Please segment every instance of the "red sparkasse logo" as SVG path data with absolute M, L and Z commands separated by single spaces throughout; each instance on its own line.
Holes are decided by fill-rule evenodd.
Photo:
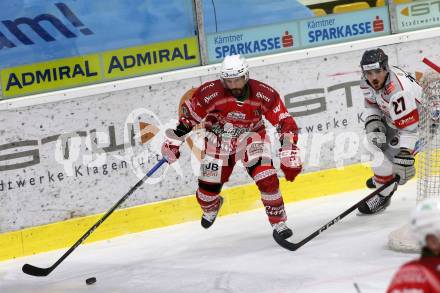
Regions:
M 292 35 L 287 31 L 285 31 L 284 35 L 282 37 L 282 45 L 284 48 L 288 47 L 292 47 L 294 43 L 294 40 Z
M 373 31 L 376 32 L 380 32 L 384 31 L 384 23 L 382 19 L 378 16 L 376 16 L 375 20 L 373 22 Z

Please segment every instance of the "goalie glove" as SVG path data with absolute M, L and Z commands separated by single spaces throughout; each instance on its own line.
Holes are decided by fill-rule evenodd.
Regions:
M 180 146 L 183 142 L 184 140 L 183 135 L 180 137 L 177 135 L 175 130 L 171 129 L 167 129 L 165 132 L 165 139 L 162 145 L 161 149 L 161 153 L 164 159 L 170 164 L 174 163 L 180 156 Z
M 366 118 L 365 126 L 368 142 L 376 146 L 383 151 L 386 147 L 386 127 L 380 116 L 375 114 L 376 115 L 371 115 Z
M 402 185 L 415 176 L 415 172 L 414 161 L 415 163 L 414 155 L 409 151 L 411 150 L 407 149 L 402 148 L 398 154 L 393 158 L 394 170 L 396 174 L 400 177 L 399 181 L 399 185 Z
M 302 164 L 300 158 L 300 152 L 298 148 L 295 144 L 290 144 L 283 147 L 279 149 L 280 167 L 284 174 L 287 181 L 294 181 L 295 177 L 302 171 Z

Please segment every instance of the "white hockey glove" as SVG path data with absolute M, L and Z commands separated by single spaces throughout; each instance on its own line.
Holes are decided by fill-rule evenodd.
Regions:
M 398 154 L 393 158 L 394 170 L 396 174 L 400 176 L 399 183 L 399 185 L 402 185 L 415 176 L 415 172 L 414 161 L 415 163 L 414 155 L 411 154 L 410 150 L 402 148 Z
M 381 150 L 385 150 L 386 146 L 386 128 L 385 123 L 384 123 L 379 115 L 373 114 L 375 115 L 371 115 L 366 118 L 365 127 L 366 132 L 368 141 L 372 144 L 376 146 Z

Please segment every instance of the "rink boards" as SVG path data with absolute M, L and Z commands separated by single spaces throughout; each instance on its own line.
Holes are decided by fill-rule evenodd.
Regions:
M 85 243 L 108 239 L 126 234 L 187 222 L 200 220 L 201 210 L 194 195 L 176 198 L 115 211 L 88 239 Z M 25 229 L 17 231 L 0 234 L 0 260 L 9 259 L 57 249 L 70 246 L 86 232 L 103 214 L 98 214 Z M 346 167 L 344 171 L 334 169 L 315 172 L 302 175 L 293 184 L 281 179 L 281 189 L 285 203 L 298 201 L 358 189 L 364 188 L 364 179 L 372 175 L 369 168 L 360 164 Z M 220 213 L 220 216 L 256 209 L 262 207 L 257 187 L 253 184 L 249 184 L 226 189 L 221 193 L 225 200 Z M 266 217 L 262 208 L 261 217 Z M 293 220 L 295 215 L 288 215 Z
M 108 210 L 157 160 L 164 129 L 175 125 L 180 98 L 185 91 L 215 78 L 219 65 L 212 65 L 57 92 L 0 102 L 0 123 L 5 126 L 1 128 L 0 155 L 0 259 L 7 259 L 69 246 L 99 218 L 95 215 Z M 369 168 L 358 163 L 369 160 L 363 141 L 363 103 L 358 85 L 360 76 L 359 61 L 364 49 L 382 45 L 393 63 L 412 73 L 428 69 L 420 60 L 425 57 L 435 61 L 440 59 L 440 28 L 421 31 L 249 59 L 252 78 L 264 81 L 279 91 L 289 111 L 295 118 L 301 129 L 299 146 L 303 150 L 304 172 L 294 183 L 281 182 L 283 197 L 288 202 L 362 188 L 370 173 Z M 194 153 L 185 146 L 178 166 L 168 169 L 162 179 L 143 186 L 129 199 L 123 209 L 116 212 L 91 236 L 89 241 L 101 240 L 125 234 L 199 219 L 200 211 L 194 196 L 199 162 Z M 225 191 L 226 203 L 221 211 L 224 215 L 262 207 L 258 192 L 246 173 L 239 169 L 233 173 Z M 280 164 L 275 157 L 275 165 Z

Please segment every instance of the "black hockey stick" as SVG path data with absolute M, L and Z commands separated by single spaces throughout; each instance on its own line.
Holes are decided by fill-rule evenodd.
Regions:
M 273 235 L 274 240 L 282 247 L 289 250 L 295 251 L 313 239 L 333 225 L 337 223 L 346 216 L 356 209 L 364 202 L 368 200 L 399 180 L 399 176 L 397 174 L 394 179 L 379 188 L 342 213 L 308 236 L 299 242 L 297 243 L 290 242 L 282 237 L 274 230 Z
M 38 267 L 28 264 L 23 265 L 22 270 L 25 274 L 43 277 L 48 275 L 66 258 L 85 240 L 115 211 L 132 193 L 136 190 L 151 176 L 155 173 L 157 169 L 167 161 L 164 159 L 162 159 L 138 182 L 102 217 L 67 251 L 51 266 L 47 268 L 42 268 Z

